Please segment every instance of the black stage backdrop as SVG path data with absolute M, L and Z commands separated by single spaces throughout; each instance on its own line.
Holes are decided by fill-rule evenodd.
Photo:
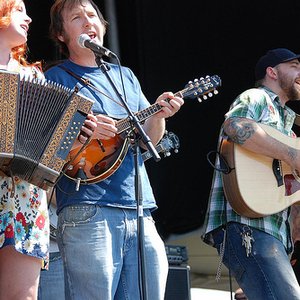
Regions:
M 108 19 L 112 28 L 117 29 L 119 46 L 118 53 L 122 64 L 131 68 L 139 78 L 145 94 L 152 103 L 162 91 L 179 91 L 191 80 L 208 75 L 219 75 L 222 80 L 222 86 L 219 90 L 219 94 L 200 103 L 196 100 L 186 100 L 186 104 L 176 116 L 167 121 L 167 129 L 175 133 L 180 139 L 179 153 L 174 153 L 158 162 L 146 161 L 159 207 L 153 214 L 161 235 L 165 237 L 172 233 L 184 233 L 201 227 L 205 217 L 213 170 L 207 161 L 206 154 L 212 150 L 216 150 L 218 132 L 225 113 L 233 99 L 243 90 L 253 85 L 253 70 L 257 59 L 269 49 L 279 47 L 286 47 L 300 54 L 299 33 L 300 29 L 299 22 L 300 4 L 299 0 L 275 1 L 260 0 L 248 1 L 210 1 L 188 0 L 184 1 L 162 0 L 139 0 L 97 1 L 106 18 L 112 3 L 115 3 L 114 19 Z M 49 61 L 59 57 L 48 37 L 49 9 L 53 1 L 45 0 L 32 0 L 27 2 L 27 11 L 33 19 L 29 37 L 30 59 Z M 112 45 L 111 40 L 106 37 L 106 46 Z

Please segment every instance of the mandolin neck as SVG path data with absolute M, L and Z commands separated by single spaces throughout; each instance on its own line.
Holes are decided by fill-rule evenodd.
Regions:
M 143 110 L 136 113 L 135 115 L 140 123 L 141 122 L 142 122 L 149 118 L 160 111 L 162 108 L 161 104 L 155 103 L 154 104 Z M 116 126 L 118 130 L 118 134 L 119 134 L 131 128 L 132 123 L 131 122 L 130 117 L 126 117 L 128 118 L 122 119 L 116 122 Z M 165 101 L 169 101 L 171 99 L 165 99 Z

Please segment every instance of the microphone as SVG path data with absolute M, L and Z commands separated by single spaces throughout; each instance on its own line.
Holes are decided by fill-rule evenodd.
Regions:
M 96 54 L 101 56 L 105 56 L 111 58 L 117 57 L 115 56 L 117 55 L 108 49 L 92 41 L 92 39 L 86 34 L 81 34 L 78 39 L 78 44 L 83 48 L 87 48 L 91 50 Z

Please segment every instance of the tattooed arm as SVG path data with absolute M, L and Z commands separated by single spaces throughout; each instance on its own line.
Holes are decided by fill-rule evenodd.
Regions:
M 225 121 L 224 126 L 224 131 L 232 141 L 247 149 L 257 153 L 263 155 L 284 161 L 291 166 L 294 170 L 300 170 L 300 151 L 285 144 L 277 140 L 271 136 L 266 133 L 256 122 L 250 119 L 244 118 L 230 118 Z

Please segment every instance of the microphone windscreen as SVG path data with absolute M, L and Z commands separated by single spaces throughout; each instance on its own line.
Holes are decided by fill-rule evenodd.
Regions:
M 85 43 L 86 41 L 91 40 L 89 36 L 90 35 L 85 34 L 81 34 L 78 38 L 78 44 L 81 46 L 79 47 L 86 48 Z

